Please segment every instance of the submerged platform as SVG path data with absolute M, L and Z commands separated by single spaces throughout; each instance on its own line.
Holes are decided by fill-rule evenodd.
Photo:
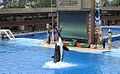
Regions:
M 99 49 L 98 47 L 98 49 L 90 48 L 84 48 L 78 47 L 74 47 L 66 46 L 70 49 L 68 50 L 72 50 L 82 52 L 90 52 L 95 53 L 107 51 L 109 50 L 107 48 L 103 49 Z M 54 43 L 48 44 L 45 42 L 43 44 L 39 44 L 38 46 L 51 48 L 55 48 L 55 44 Z

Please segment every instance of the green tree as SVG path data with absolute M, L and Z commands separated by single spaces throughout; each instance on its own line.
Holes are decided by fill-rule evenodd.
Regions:
M 36 5 L 39 7 L 50 7 L 51 5 L 51 0 L 42 0 Z
M 5 4 L 4 4 L 6 8 L 25 8 L 25 6 L 30 6 L 34 8 L 45 7 L 51 7 L 51 0 L 17 0 L 19 1 L 15 0 L 13 2 L 9 2 Z M 56 7 L 56 0 L 52 0 L 52 6 L 55 7 Z
M 102 1 L 104 4 L 104 6 L 120 6 L 120 0 L 113 0 L 110 5 L 110 1 L 108 0 L 102 0 Z
M 35 6 L 38 7 L 51 7 L 51 0 L 41 0 L 37 3 L 36 4 Z M 52 0 L 52 6 L 54 6 L 55 8 L 56 4 L 56 0 Z
M 113 0 L 112 5 L 116 6 L 120 6 L 120 0 Z

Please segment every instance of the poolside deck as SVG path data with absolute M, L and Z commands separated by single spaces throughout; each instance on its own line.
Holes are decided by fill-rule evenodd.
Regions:
M 86 48 L 74 47 L 69 47 L 68 45 L 69 50 L 71 50 L 83 52 L 93 52 L 91 53 L 99 52 L 108 51 L 108 49 L 107 48 L 103 49 L 98 49 L 90 48 Z M 53 43 L 49 44 L 45 43 L 37 45 L 39 46 L 51 48 L 55 48 L 55 44 Z

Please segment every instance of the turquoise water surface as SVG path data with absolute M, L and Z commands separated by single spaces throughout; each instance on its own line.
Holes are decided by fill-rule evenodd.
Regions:
M 50 58 L 53 56 L 54 52 L 54 48 L 49 48 L 37 46 L 37 45 L 42 43 L 44 42 L 37 39 L 32 39 L 26 38 L 28 39 L 22 39 L 7 41 L 1 41 L 0 44 L 0 74 L 120 74 L 120 65 L 119 67 L 120 61 L 120 50 L 119 46 L 114 49 L 110 52 L 102 53 L 103 52 L 95 53 L 85 53 L 69 50 L 71 51 L 64 51 L 64 57 L 63 62 L 62 62 L 59 64 L 51 63 L 51 60 L 53 63 L 53 58 Z M 31 35 L 35 37 L 42 37 L 42 39 L 46 39 L 44 37 L 46 37 L 46 34 L 43 34 L 43 37 L 42 36 L 38 36 L 39 34 L 35 35 Z M 30 36 L 25 36 L 28 37 L 33 38 Z M 47 67 L 44 67 L 45 66 Z

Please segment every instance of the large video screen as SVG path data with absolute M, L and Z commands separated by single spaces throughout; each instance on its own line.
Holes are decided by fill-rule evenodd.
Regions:
M 71 12 L 65 11 L 67 12 L 59 12 L 60 18 L 60 24 L 62 27 L 62 37 L 65 38 L 72 38 L 81 39 L 85 39 L 86 41 L 87 37 L 87 12 L 79 12 L 75 11 Z

